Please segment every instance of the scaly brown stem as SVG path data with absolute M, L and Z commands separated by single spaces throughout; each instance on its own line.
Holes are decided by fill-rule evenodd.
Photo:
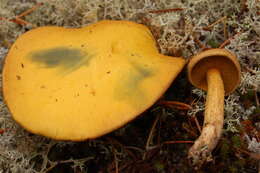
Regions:
M 224 87 L 221 75 L 218 69 L 210 69 L 207 73 L 207 78 L 208 88 L 206 102 L 205 114 L 203 128 L 200 137 L 195 141 L 194 145 L 190 148 L 189 153 L 189 158 L 192 159 L 194 165 L 200 165 L 205 161 L 210 161 L 211 157 L 211 153 L 212 151 L 216 146 L 221 136 L 223 126 L 224 116 Z

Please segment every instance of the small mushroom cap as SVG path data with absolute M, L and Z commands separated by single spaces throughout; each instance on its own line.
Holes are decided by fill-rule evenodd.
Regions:
M 103 21 L 78 29 L 55 27 L 41 27 L 27 32 L 18 38 L 7 55 L 3 71 L 3 91 L 5 101 L 14 119 L 30 132 L 56 139 L 78 141 L 101 136 L 122 126 L 149 108 L 166 90 L 185 64 L 185 59 L 165 56 L 158 52 L 154 38 L 148 28 L 143 25 L 127 21 Z
M 191 58 L 189 63 L 188 66 L 188 76 L 190 81 L 193 85 L 206 91 L 207 89 L 207 79 L 206 75 L 208 70 L 212 68 L 215 68 L 219 70 L 221 74 L 223 80 L 225 92 L 226 96 L 227 95 L 235 90 L 238 85 L 239 85 L 241 76 L 240 71 L 240 66 L 235 55 L 234 55 L 230 52 L 224 49 L 209 49 L 198 54 Z

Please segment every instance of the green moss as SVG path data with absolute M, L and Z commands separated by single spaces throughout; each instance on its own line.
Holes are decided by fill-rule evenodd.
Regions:
M 241 146 L 242 140 L 241 142 L 241 137 L 239 135 L 235 135 L 233 136 L 232 136 L 231 140 L 232 142 L 234 147 L 240 148 Z
M 260 112 L 260 107 L 256 107 L 256 108 L 253 113 L 254 114 L 259 114 Z
M 255 99 L 255 91 L 253 90 L 248 90 L 247 93 L 241 96 L 241 99 L 244 100 L 246 99 L 253 100 Z
M 155 162 L 154 164 L 154 168 L 158 171 L 156 172 L 160 172 L 164 171 L 165 167 L 163 163 L 159 162 Z
M 207 43 L 211 48 L 218 48 L 220 46 L 219 42 L 214 39 L 210 39 Z
M 236 167 L 232 166 L 229 167 L 229 172 L 232 173 L 237 173 L 238 171 L 238 169 Z
M 228 169 L 230 173 L 237 173 L 243 171 L 240 169 L 244 168 L 246 163 L 244 159 L 238 159 L 234 161 L 232 161 L 232 163 L 233 164 L 229 165 Z
M 220 148 L 221 157 L 224 161 L 225 160 L 228 158 L 228 155 L 230 151 L 230 146 L 229 142 L 225 139 L 224 138 L 221 144 L 221 150 Z

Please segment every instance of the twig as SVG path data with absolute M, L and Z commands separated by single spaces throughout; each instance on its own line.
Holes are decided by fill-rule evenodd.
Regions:
M 20 18 L 25 16 L 31 13 L 44 4 L 42 3 L 38 3 L 31 8 L 23 12 L 19 15 L 15 18 Z
M 115 151 L 114 147 L 113 150 L 114 157 L 115 169 L 115 173 L 119 173 L 118 165 L 118 161 Z
M 225 20 L 223 20 L 223 24 L 224 26 L 223 26 L 224 28 L 223 27 L 224 37 L 225 39 L 228 39 L 228 32 L 227 32 L 227 18 L 225 18 Z M 226 16 L 225 16 L 226 17 Z
M 139 152 L 142 153 L 144 152 L 144 150 L 140 148 L 133 146 L 125 146 L 126 149 L 131 149 Z
M 169 9 L 165 9 L 157 10 L 151 10 L 147 12 L 151 13 L 166 13 L 180 11 L 185 10 L 182 8 L 173 8 Z
M 200 100 L 202 97 L 202 96 L 198 97 L 197 99 L 193 99 L 193 100 L 190 105 L 192 106 L 197 104 Z
M 212 27 L 221 22 L 222 22 L 228 18 L 225 16 L 221 18 L 214 22 L 208 26 L 207 27 L 203 27 L 204 30 L 211 30 Z
M 257 88 L 255 88 L 254 92 L 256 103 L 256 107 L 259 107 L 260 106 L 259 101 L 259 99 L 257 93 Z
M 260 160 L 260 154 L 256 153 L 253 153 L 243 149 L 236 147 L 235 148 L 236 150 L 240 152 L 248 155 L 252 158 L 255 159 Z
M 51 171 L 54 167 L 58 165 L 58 162 L 52 162 L 48 164 L 50 164 L 50 168 L 49 166 L 46 170 L 43 171 L 47 172 Z
M 135 163 L 136 162 L 132 162 L 124 164 L 120 167 L 119 166 L 119 171 L 122 171 Z
M 21 25 L 27 25 L 32 24 L 20 18 L 23 17 L 31 13 L 41 6 L 42 5 L 44 4 L 42 3 L 38 3 L 31 8 L 23 12 L 14 18 L 13 19 L 9 19 L 2 17 L 0 17 L 0 20 L 4 20 L 8 21 Z
M 252 69 L 245 65 L 245 66 L 242 67 L 247 71 L 245 72 L 249 72 L 255 75 L 256 73 L 256 71 Z
M 193 36 L 195 43 L 197 43 L 201 49 L 202 51 L 206 49 L 207 49 L 206 45 L 204 45 L 194 34 Z
M 17 24 L 22 25 L 27 25 L 32 24 L 22 19 L 16 17 L 16 18 L 8 20 L 10 21 Z
M 162 100 L 161 102 L 160 100 L 158 104 L 161 105 L 172 106 L 178 109 L 185 110 L 189 110 L 193 108 L 189 105 L 188 104 L 176 101 L 166 101 Z
M 189 133 L 191 133 L 189 134 L 195 137 L 199 136 L 194 132 L 184 125 L 181 127 L 188 132 Z
M 233 36 L 224 41 L 219 47 L 219 48 L 223 48 L 227 45 L 231 43 L 230 42 L 233 38 L 234 40 L 234 37 L 242 33 L 240 32 L 237 33 Z
M 129 150 L 126 148 L 130 148 L 134 149 L 135 148 L 136 150 L 137 147 L 132 147 L 130 146 L 126 147 L 118 141 L 115 139 L 110 137 L 106 137 L 106 138 L 110 144 L 112 144 L 114 147 L 115 145 L 120 147 L 121 148 L 131 157 L 135 160 L 136 158 L 135 154 L 133 153 Z
M 221 22 L 222 22 L 224 26 L 223 25 L 224 38 L 228 39 L 226 38 L 228 38 L 227 27 L 227 16 L 225 16 L 221 18 L 214 22 L 208 26 L 207 27 L 203 27 L 203 29 L 208 31 L 212 29 L 212 27 Z
M 179 140 L 181 141 L 165 141 L 160 144 L 153 146 L 153 149 L 162 147 L 163 145 L 172 144 L 192 144 L 195 142 L 193 141 L 185 141 Z
M 200 134 L 202 130 L 200 125 L 198 121 L 196 116 L 194 116 L 194 120 L 196 124 L 197 128 L 199 130 Z
M 166 141 L 162 143 L 165 144 L 179 144 L 190 143 L 191 144 L 195 142 L 193 141 Z
M 156 119 L 154 121 L 151 129 L 148 136 L 145 147 L 146 150 L 149 150 L 149 148 L 151 141 L 153 137 L 154 131 L 157 123 L 158 123 L 160 116 L 156 116 Z

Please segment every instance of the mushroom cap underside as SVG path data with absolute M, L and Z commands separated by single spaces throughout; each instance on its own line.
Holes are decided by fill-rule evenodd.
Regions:
M 145 26 L 127 21 L 102 21 L 79 29 L 67 29 L 59 27 L 41 27 L 30 31 L 19 37 L 10 50 L 5 60 L 3 71 L 3 91 L 5 101 L 14 119 L 28 131 L 55 139 L 68 140 L 82 140 L 98 137 L 122 126 L 140 114 L 152 105 L 165 91 L 186 63 L 183 59 L 170 57 L 159 54 L 153 36 Z
M 235 55 L 234 55 L 230 52 L 224 49 L 209 49 L 198 54 L 191 58 L 189 63 L 188 66 L 188 76 L 190 81 L 193 85 L 206 91 L 207 89 L 207 71 L 212 68 L 218 69 L 220 71 L 224 85 L 225 93 L 227 95 L 235 90 L 238 85 L 239 85 L 241 76 L 240 71 L 240 66 Z

